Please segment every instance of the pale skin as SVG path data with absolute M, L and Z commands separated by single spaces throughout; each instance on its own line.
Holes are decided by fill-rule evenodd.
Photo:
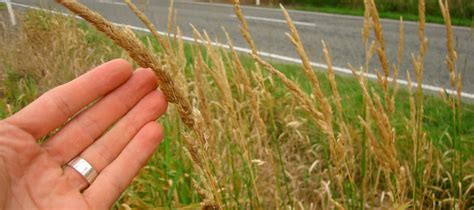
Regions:
M 23 109 L 10 117 L 0 121 L 0 209 L 109 209 L 131 182 L 153 153 L 163 137 L 165 129 L 155 121 L 167 110 L 167 102 L 163 94 L 157 88 L 157 79 L 150 69 L 139 69 L 134 72 L 128 62 L 119 59 L 105 63 L 70 82 L 52 89 Z M 70 160 L 79 155 L 88 161 L 99 173 L 97 179 L 89 186 L 84 178 L 72 168 L 63 166 Z M 51 133 L 55 133 L 43 143 L 38 143 L 38 139 Z

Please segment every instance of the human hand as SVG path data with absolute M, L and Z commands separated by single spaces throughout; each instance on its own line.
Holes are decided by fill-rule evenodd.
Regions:
M 167 102 L 164 96 L 157 88 L 156 78 L 152 70 L 140 69 L 132 73 L 132 66 L 124 60 L 113 60 L 98 67 L 68 83 L 54 88 L 14 115 L 0 122 L 0 209 L 109 209 L 144 165 L 162 139 L 165 130 L 154 121 L 166 111 Z M 99 174 L 90 187 L 84 177 L 72 168 L 63 166 L 76 156 L 80 156 L 89 162 Z M 63 127 L 43 143 L 39 144 L 37 140 L 62 126 Z

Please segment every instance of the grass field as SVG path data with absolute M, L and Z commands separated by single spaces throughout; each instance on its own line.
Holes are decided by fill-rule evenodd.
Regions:
M 172 76 L 177 92 L 182 93 L 194 111 L 190 117 L 198 126 L 190 128 L 177 105 L 171 105 L 167 114 L 160 121 L 166 128 L 165 140 L 144 169 L 117 203 L 116 208 L 231 208 L 280 209 L 293 207 L 299 209 L 372 209 L 439 209 L 468 208 L 474 205 L 474 161 L 474 105 L 461 103 L 456 96 L 425 96 L 422 89 L 410 89 L 387 82 L 383 71 L 380 81 L 367 81 L 357 76 L 338 76 L 330 73 L 330 69 L 318 69 L 314 71 L 310 67 L 267 62 L 254 55 L 238 54 L 208 45 L 185 43 L 176 38 L 155 37 L 149 34 L 137 34 L 139 40 L 160 59 L 160 67 Z M 20 34 L 2 30 L 0 42 L 0 117 L 4 118 L 16 112 L 48 89 L 68 81 L 97 65 L 113 58 L 121 57 L 133 62 L 133 58 L 107 38 L 83 22 L 43 12 L 28 12 L 22 19 Z M 378 45 L 367 45 L 367 60 L 383 58 L 383 52 L 376 50 L 381 43 L 375 40 Z M 294 28 L 289 24 L 291 39 L 305 62 L 305 56 Z M 376 11 L 369 6 L 370 15 L 364 21 L 374 23 L 374 33 L 378 36 Z M 423 67 L 415 64 L 417 75 L 411 75 L 414 81 L 421 80 Z M 207 42 L 207 34 L 195 30 L 195 38 Z M 252 49 L 252 42 L 242 19 L 243 33 Z M 423 50 L 413 61 L 418 64 L 423 60 Z M 321 50 L 327 59 L 330 65 L 330 52 Z M 389 72 L 395 74 L 397 65 L 396 61 Z M 179 30 L 171 25 L 170 30 L 179 34 Z M 457 72 L 450 65 L 446 71 Z M 456 85 L 460 78 L 452 78 Z M 363 71 L 371 66 L 362 66 Z M 187 102 L 175 101 L 178 105 Z M 129 34 L 127 39 L 135 39 Z

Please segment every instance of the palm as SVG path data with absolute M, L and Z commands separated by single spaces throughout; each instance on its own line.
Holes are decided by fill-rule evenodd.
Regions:
M 8 187 L 3 189 L 8 194 L 12 196 L 10 206 L 21 206 L 26 209 L 34 207 L 41 208 L 52 206 L 62 209 L 73 206 L 78 209 L 87 209 L 88 203 L 67 177 L 63 176 L 63 171 L 62 166 L 57 163 L 36 141 L 31 135 L 14 126 L 3 123 L 0 127 L 0 133 L 3 134 L 1 140 L 0 151 L 6 151 L 13 149 L 14 152 L 6 153 L 3 155 L 4 161 L 0 168 L 7 170 L 1 172 L 11 178 Z M 7 180 L 0 180 L 3 183 Z
M 156 90 L 156 79 L 150 70 L 139 70 L 132 74 L 130 65 L 119 59 L 103 65 L 71 82 L 47 93 L 18 113 L 0 122 L 0 205 L 0 209 L 29 209 L 33 208 L 48 209 L 62 209 L 66 208 L 83 209 L 105 209 L 110 207 L 130 182 L 152 153 L 162 138 L 164 129 L 153 121 L 166 110 L 167 103 L 162 94 Z M 72 168 L 63 166 L 70 160 L 79 155 L 85 159 L 99 172 L 99 176 L 90 186 L 84 178 Z M 64 124 L 63 128 L 41 145 L 36 141 Z M 98 98 L 94 105 L 76 115 L 82 109 Z

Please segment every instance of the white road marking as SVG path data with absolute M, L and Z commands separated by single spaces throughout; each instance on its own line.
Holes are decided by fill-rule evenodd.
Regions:
M 127 6 L 127 4 L 122 2 L 117 2 L 113 0 L 99 0 L 98 2 L 102 3 L 111 4 L 125 6 Z
M 118 2 L 109 2 L 112 4 L 124 6 L 128 6 L 127 5 L 126 3 Z M 108 1 L 107 3 L 109 3 Z
M 278 19 L 269 18 L 261 17 L 249 16 L 245 16 L 246 19 L 254 20 L 258 20 L 272 22 L 282 23 L 286 24 L 287 22 L 286 20 Z M 316 24 L 314 23 L 305 22 L 295 21 L 291 21 L 296 25 L 309 26 L 316 27 Z M 237 16 L 235 15 L 229 15 L 230 17 L 237 18 Z
M 286 56 L 278 55 L 266 52 L 259 51 L 258 54 L 264 57 L 300 64 L 302 63 L 300 59 Z M 423 89 L 439 93 L 440 92 L 445 92 L 451 95 L 457 95 L 457 90 L 448 89 L 431 85 L 421 84 Z M 23 7 L 37 10 L 48 11 L 66 16 L 71 16 L 69 14 L 50 10 L 44 9 L 37 7 L 16 3 L 12 2 L 11 4 L 15 6 Z M 113 23 L 114 25 L 122 27 L 128 27 L 134 30 L 139 31 L 150 33 L 149 29 L 140 27 L 127 25 L 118 23 Z M 333 66 L 334 71 L 346 74 L 352 74 L 351 69 Z M 251 53 L 251 49 L 241 47 L 233 46 L 236 51 L 247 53 Z M 201 43 L 206 43 L 200 40 L 196 40 L 192 37 L 182 36 L 182 39 L 186 41 Z M 461 92 L 461 97 L 469 99 L 474 99 L 474 93 Z M 211 42 L 211 45 L 227 49 L 231 48 L 228 45 L 214 42 Z M 311 65 L 318 68 L 327 68 L 327 65 L 319 63 L 314 62 L 310 62 Z M 396 79 L 397 83 L 403 85 L 408 86 L 408 80 Z M 377 79 L 377 75 L 369 73 L 364 75 L 365 77 L 373 79 Z M 165 36 L 174 37 L 174 34 L 170 34 L 166 32 L 157 31 L 159 34 Z M 417 88 L 418 84 L 412 81 L 412 87 Z M 78 16 L 73 16 L 80 19 L 83 19 Z M 393 79 L 389 77 L 389 81 L 393 81 Z

